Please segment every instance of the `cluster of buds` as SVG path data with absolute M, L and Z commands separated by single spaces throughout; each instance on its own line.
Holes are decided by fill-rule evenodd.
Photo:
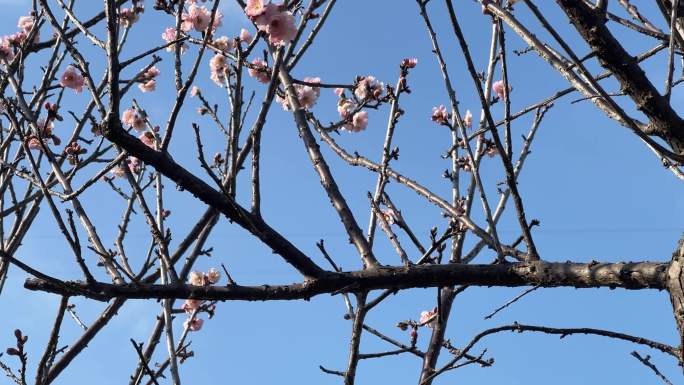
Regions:
M 215 309 L 215 305 L 204 305 L 205 300 L 191 299 L 187 299 L 180 308 L 189 316 L 184 323 L 185 328 L 194 331 L 200 330 L 204 321 L 200 318 L 197 317 L 197 312 L 204 311 L 209 314 L 209 319 L 213 316 Z M 217 283 L 220 278 L 220 273 L 216 268 L 211 268 L 205 273 L 195 271 L 191 272 L 189 276 L 188 283 L 195 286 L 209 286 Z
M 354 91 L 354 95 L 361 101 L 372 100 L 370 99 L 379 100 L 383 96 L 384 90 L 384 84 L 375 79 L 375 77 L 371 76 L 358 76 L 355 83 Z
M 134 1 L 133 5 L 129 8 L 123 8 L 119 10 L 118 18 L 119 24 L 127 28 L 131 27 L 134 23 L 138 21 L 140 16 L 144 11 L 144 6 L 142 2 L 138 2 Z
M 400 63 L 401 75 L 399 81 L 399 90 L 397 91 L 402 91 L 407 93 L 411 92 L 408 86 L 407 80 L 408 70 L 413 68 L 417 65 L 418 59 L 416 58 L 404 58 Z
M 437 107 L 433 107 L 432 111 L 431 120 L 436 123 L 442 125 L 448 125 L 449 121 L 449 114 L 447 111 L 446 107 L 444 105 L 440 105 Z
M 16 347 L 10 347 L 6 349 L 6 353 L 11 356 L 17 356 L 21 361 L 25 362 L 27 358 L 26 354 L 24 351 L 24 347 L 28 339 L 28 336 L 22 334 L 21 330 L 17 329 L 14 332 L 16 340 Z
M 64 151 L 70 164 L 75 165 L 79 163 L 79 155 L 87 153 L 87 149 L 82 148 L 77 142 L 73 142 L 65 147 Z
M 43 119 L 39 119 L 36 123 L 37 129 L 38 127 L 38 132 L 30 135 L 26 137 L 25 141 L 29 149 L 42 151 L 42 145 L 47 145 L 47 139 L 51 139 L 54 145 L 60 145 L 61 141 L 60 138 L 53 134 L 53 125 L 52 120 L 48 118 L 47 120 Z
M 481 153 L 486 155 L 490 157 L 491 158 L 495 156 L 499 153 L 494 141 L 487 139 L 482 136 L 478 136 L 479 146 Z
M 154 91 L 156 88 L 156 81 L 155 79 L 160 73 L 159 69 L 155 66 L 153 66 L 148 69 L 141 75 L 138 78 L 138 82 L 141 84 L 138 84 L 139 89 L 144 93 Z

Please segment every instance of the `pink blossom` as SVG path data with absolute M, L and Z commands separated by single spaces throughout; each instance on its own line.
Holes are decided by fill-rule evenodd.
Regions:
M 197 318 L 191 321 L 191 319 L 187 319 L 184 323 L 184 327 L 192 331 L 198 331 L 202 328 L 204 320 Z
M 151 92 L 155 90 L 156 88 L 156 82 L 157 81 L 153 80 L 146 81 L 148 82 L 138 84 L 139 89 L 144 93 Z
M 197 86 L 193 86 L 190 92 L 190 97 L 194 97 L 200 94 L 200 90 Z
M 379 82 L 372 76 L 368 76 L 364 77 L 359 77 L 354 93 L 360 100 L 365 100 L 368 98 L 372 98 L 377 99 L 381 97 L 383 92 L 384 86 L 383 82 Z
M 205 6 L 199 7 L 194 4 L 192 4 L 189 8 L 188 12 L 182 14 L 182 20 L 181 29 L 185 32 L 189 32 L 192 28 L 199 32 L 205 31 L 208 27 L 211 19 L 211 15 Z
M 128 109 L 123 112 L 121 119 L 123 123 L 132 127 L 138 131 L 142 131 L 145 127 L 145 121 L 143 117 L 137 113 L 136 109 Z
M 221 12 L 217 10 L 215 14 L 213 23 L 212 24 L 212 31 L 215 31 L 218 27 L 222 26 L 222 19 L 223 15 L 222 12 Z
M 189 284 L 197 286 L 203 286 L 204 284 L 204 274 L 201 272 L 196 271 L 192 271 L 189 275 Z
M 183 304 L 181 308 L 181 309 L 187 313 L 191 313 L 194 311 L 199 309 L 203 301 L 202 300 L 194 299 L 186 299 Z
M 467 128 L 472 128 L 473 118 L 472 114 L 470 110 L 467 110 L 463 119 L 464 125 Z
M 210 268 L 205 275 L 206 279 L 212 284 L 216 284 L 219 280 L 221 275 L 219 271 L 218 270 L 214 268 Z
M 446 124 L 448 123 L 449 115 L 444 105 L 440 105 L 439 107 L 433 107 L 432 114 L 432 118 L 431 116 L 432 121 L 437 123 L 440 124 Z
M 355 103 L 351 100 L 342 98 L 338 101 L 338 105 L 337 109 L 341 119 L 345 119 L 349 118 L 351 114 L 356 108 L 357 107 Z
M 222 37 L 215 39 L 214 38 L 213 44 L 216 48 L 222 51 L 226 52 L 235 48 L 235 40 L 231 39 L 226 36 L 222 36 Z
M 174 27 L 167 27 L 161 36 L 163 40 L 169 43 L 176 40 L 177 39 L 176 28 Z M 182 43 L 180 49 L 182 54 L 183 53 L 184 53 L 188 47 L 186 43 Z M 166 51 L 169 52 L 173 52 L 175 49 L 175 44 L 166 47 Z
M 63 87 L 72 89 L 79 94 L 81 92 L 84 84 L 84 78 L 80 72 L 76 68 L 72 66 L 68 66 L 65 70 L 60 79 L 60 85 Z
M 42 146 L 40 141 L 37 136 L 32 136 L 28 138 L 27 143 L 28 148 L 32 150 L 42 150 Z
M 139 138 L 144 144 L 153 149 L 155 149 L 155 145 L 156 139 L 155 141 L 155 136 L 152 132 L 148 131 L 144 131 L 139 137 Z
M 18 22 L 17 27 L 21 29 L 23 31 L 28 33 L 33 27 L 34 23 L 34 17 L 32 16 L 21 16 L 18 20 Z
M 259 58 L 255 58 L 251 63 L 256 68 L 249 68 L 248 72 L 250 76 L 255 78 L 258 81 L 262 83 L 268 83 L 270 80 L 270 75 L 268 71 L 267 63 L 263 60 Z
M 427 326 L 425 327 L 431 328 L 435 326 L 437 322 L 436 317 L 437 313 L 437 309 L 436 308 L 431 311 L 425 311 L 421 312 L 421 314 L 419 322 L 422 326 Z
M 274 45 L 281 46 L 291 41 L 295 38 L 297 31 L 295 24 L 295 17 L 289 12 L 276 12 L 268 19 L 260 21 L 264 24 L 260 24 L 259 19 L 264 18 L 264 15 L 269 15 L 268 11 L 257 19 L 257 26 L 269 34 L 269 42 Z
M 338 97 L 342 97 L 342 96 L 344 92 L 344 88 L 336 88 L 335 87 L 334 92 Z
M 251 43 L 252 39 L 252 35 L 246 29 L 242 28 L 240 32 L 239 38 L 241 42 L 247 44 Z
M 255 17 L 259 16 L 265 12 L 266 11 L 266 7 L 263 1 L 264 0 L 248 0 L 248 1 L 245 8 L 245 13 L 250 17 Z
M 359 132 L 365 130 L 367 126 L 368 122 L 368 113 L 365 111 L 361 111 L 355 113 L 352 117 L 351 123 L 348 123 L 343 126 L 344 129 L 351 132 Z
M 300 106 L 304 108 L 308 109 L 312 108 L 315 104 L 317 100 L 320 95 L 320 88 L 314 86 L 299 84 L 295 84 L 294 86 Z M 320 83 L 320 77 L 306 77 L 303 82 L 312 83 Z M 278 97 L 277 101 L 282 104 L 284 109 L 289 111 L 291 108 L 286 100 Z
M 10 44 L 9 38 L 7 36 L 0 38 L 0 59 L 5 60 L 10 63 L 14 58 L 14 51 L 12 48 Z
M 495 92 L 500 99 L 504 99 L 505 98 L 504 89 L 504 84 L 503 80 L 499 80 L 499 81 L 494 82 L 492 86 L 493 91 Z M 508 93 L 509 91 L 509 94 L 512 90 L 512 87 L 509 85 Z
M 226 75 L 229 68 L 225 58 L 223 55 L 217 53 L 210 61 L 210 76 L 212 80 L 216 84 L 220 86 L 224 85 L 226 81 Z
M 160 74 L 160 70 L 155 66 L 153 66 L 146 70 L 146 71 L 143 75 L 144 78 L 147 79 L 151 79 L 156 77 Z

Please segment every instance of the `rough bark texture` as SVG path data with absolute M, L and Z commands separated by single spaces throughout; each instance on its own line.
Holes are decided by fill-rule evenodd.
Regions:
M 327 293 L 355 292 L 379 289 L 402 289 L 420 287 L 441 287 L 457 285 L 488 286 L 502 286 L 511 287 L 537 285 L 544 287 L 565 287 L 586 288 L 603 287 L 633 289 L 665 289 L 669 263 L 640 262 L 636 263 L 557 263 L 537 261 L 497 265 L 463 265 L 459 264 L 382 268 L 340 273 L 330 273 L 323 277 L 292 285 L 256 286 L 229 285 L 225 287 L 181 285 L 176 286 L 135 284 L 118 285 L 103 283 L 66 282 L 59 284 L 40 279 L 27 279 L 24 286 L 28 289 L 46 291 L 72 296 L 86 296 L 94 299 L 105 300 L 117 297 L 126 298 L 190 298 L 220 300 L 281 300 L 308 299 L 314 296 Z
M 684 265 L 684 237 L 682 237 L 679 242 L 678 246 L 673 255 L 667 276 L 667 286 L 672 304 L 673 308 L 673 312 L 680 336 L 679 357 L 680 365 L 684 364 L 684 355 L 682 352 L 684 349 L 684 279 L 682 269 Z

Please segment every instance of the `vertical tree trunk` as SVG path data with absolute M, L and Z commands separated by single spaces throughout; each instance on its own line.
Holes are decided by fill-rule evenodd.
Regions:
M 684 368 L 684 356 L 682 353 L 684 350 L 684 278 L 682 269 L 684 266 L 684 235 L 679 241 L 677 248 L 673 254 L 672 260 L 668 270 L 667 281 L 667 287 L 669 292 L 675 319 L 680 336 L 679 352 L 678 356 L 679 364 Z

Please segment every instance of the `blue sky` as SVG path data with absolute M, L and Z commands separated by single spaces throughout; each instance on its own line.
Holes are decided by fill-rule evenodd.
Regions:
M 529 218 L 540 218 L 542 225 L 533 232 L 541 257 L 551 261 L 668 260 L 681 233 L 684 198 L 682 183 L 670 174 L 633 134 L 606 118 L 590 102 L 569 103 L 580 96 L 574 93 L 555 103 L 541 126 L 519 183 Z M 394 139 L 402 154 L 393 167 L 447 198 L 451 188 L 441 174 L 450 164 L 438 156 L 449 148 L 450 134 L 430 121 L 431 107 L 449 102 L 415 1 L 377 1 L 339 0 L 327 26 L 294 73 L 295 77 L 320 76 L 324 82 L 351 83 L 356 75 L 372 75 L 389 84 L 395 84 L 401 58 L 417 57 L 420 61 L 409 77 L 412 93 L 402 98 L 405 112 Z M 181 366 L 184 384 L 264 384 L 297 383 L 339 384 L 341 379 L 321 373 L 317 365 L 344 370 L 351 323 L 343 319 L 344 309 L 341 297 L 320 296 L 309 301 L 266 303 L 219 303 L 217 316 L 191 337 L 195 357 Z M 674 344 L 677 338 L 667 293 L 652 291 L 541 289 L 490 320 L 481 319 L 524 289 L 473 288 L 456 298 L 447 336 L 459 347 L 481 330 L 513 322 L 559 327 L 591 327 L 612 329 Z M 469 367 L 449 373 L 436 383 L 526 384 L 657 383 L 655 376 L 628 354 L 633 350 L 653 355 L 653 361 L 676 383 L 682 376 L 673 359 L 640 347 L 596 337 L 572 336 L 562 340 L 552 336 L 510 333 L 490 337 L 477 345 L 497 361 L 492 368 Z M 290 115 L 276 105 L 269 114 L 262 145 L 262 209 L 265 219 L 321 265 L 326 265 L 314 244 L 322 237 L 338 264 L 347 270 L 360 268 L 360 262 L 315 175 Z M 54 384 L 92 383 L 106 385 L 126 382 L 137 359 L 128 338 L 145 341 L 160 307 L 156 301 L 129 301 L 119 314 Z M 225 263 L 240 284 L 289 283 L 300 279 L 295 272 L 243 230 L 222 220 L 207 243 L 214 248 L 213 257 L 198 261 L 199 270 Z M 0 304 L 6 315 L 0 322 L 0 348 L 13 344 L 12 330 L 19 327 L 29 336 L 29 357 L 34 366 L 39 359 L 59 300 L 56 296 L 25 291 L 21 285 L 26 276 L 12 268 Z M 73 259 L 48 210 L 43 210 L 17 256 L 61 278 L 80 278 Z M 542 99 L 568 84 L 534 53 L 521 56 L 509 55 L 513 112 Z M 397 321 L 418 317 L 421 311 L 435 307 L 435 289 L 405 291 L 387 300 L 368 317 L 368 324 L 399 340 L 408 342 L 408 334 L 394 327 Z M 479 103 L 440 1 L 432 1 L 429 7 L 463 109 L 478 110 Z M 180 119 L 171 148 L 174 157 L 186 167 L 200 173 L 189 123 L 196 122 L 202 127 L 207 155 L 221 148 L 220 138 L 209 118 L 196 115 L 197 100 L 191 99 Z M 364 169 L 349 168 L 324 146 L 323 151 L 362 228 L 366 227 L 368 212 L 366 193 L 374 188 L 376 176 Z M 416 383 L 421 362 L 406 355 L 361 362 L 357 384 Z M 112 247 L 124 205 L 104 183 L 87 192 L 82 199 L 107 247 Z M 430 226 L 446 226 L 439 210 L 396 182 L 387 189 L 421 238 L 427 242 Z M 136 98 L 159 125 L 165 122 L 173 95 L 172 55 L 162 51 L 157 92 L 144 94 L 134 89 L 123 102 Z M 456 2 L 476 65 L 483 68 L 487 61 L 490 20 L 473 0 Z M 370 111 L 370 124 L 366 132 L 334 136 L 342 146 L 376 160 L 380 157 L 388 110 Z M 132 30 L 125 59 L 161 42 L 160 33 L 174 21 L 168 16 L 153 12 L 149 9 Z M 188 194 L 175 191 L 173 184 L 166 183 L 175 245 L 205 209 Z M 232 2 L 223 1 L 224 22 L 218 33 L 233 36 L 250 24 Z M 129 254 L 143 256 L 149 244 L 149 233 L 138 216 L 125 243 Z M 4 34 L 13 33 L 17 18 L 27 12 L 30 1 L 7 0 L 0 16 Z M 581 55 L 587 52 L 555 4 L 538 2 Z M 210 81 L 206 59 L 196 85 L 226 113 L 225 92 Z M 336 119 L 336 99 L 331 90 L 323 90 L 314 111 L 324 122 Z M 489 195 L 496 198 L 496 182 L 503 180 L 499 159 L 485 160 L 483 175 Z M 384 264 L 400 263 L 386 239 L 378 233 L 375 253 Z M 643 64 L 657 86 L 663 85 L 665 60 L 662 55 Z M 88 323 L 103 309 L 103 304 L 74 299 L 80 316 Z M 104 56 L 80 39 L 97 79 L 102 74 Z M 498 229 L 505 243 L 519 236 L 515 219 L 506 214 Z M 88 95 L 67 92 L 63 110 L 81 111 Z M 363 340 L 361 352 L 379 352 L 392 348 L 369 334 Z M 70 344 L 81 332 L 67 317 L 59 345 Z M 633 55 L 650 47 L 630 33 L 619 29 Z M 512 124 L 515 138 L 528 131 L 531 115 Z M 76 10 L 88 15 L 99 11 L 99 2 L 80 2 Z M 634 1 L 661 26 L 665 23 L 651 4 Z M 259 102 L 266 88 L 249 78 L 246 85 Z M 238 199 L 248 206 L 249 181 L 244 173 Z M 509 50 L 524 48 L 524 43 L 510 32 L 506 42 Z M 525 22 L 532 22 L 522 4 L 514 12 Z M 68 133 L 74 124 L 67 116 L 58 132 Z M 488 264 L 493 254 L 487 250 L 475 261 Z M 672 102 L 676 109 L 683 100 L 681 92 L 675 91 Z M 504 113 L 499 103 L 492 109 L 497 121 Z M 424 348 L 429 333 L 420 331 L 419 346 Z M 41 56 L 28 61 L 36 69 Z M 164 360 L 164 347 L 154 359 Z M 616 90 L 613 82 L 607 81 L 608 90 Z M 484 226 L 480 213 L 472 216 Z M 407 247 L 413 260 L 417 250 Z M 104 39 L 101 27 L 93 30 Z M 142 62 L 127 74 L 144 67 Z

